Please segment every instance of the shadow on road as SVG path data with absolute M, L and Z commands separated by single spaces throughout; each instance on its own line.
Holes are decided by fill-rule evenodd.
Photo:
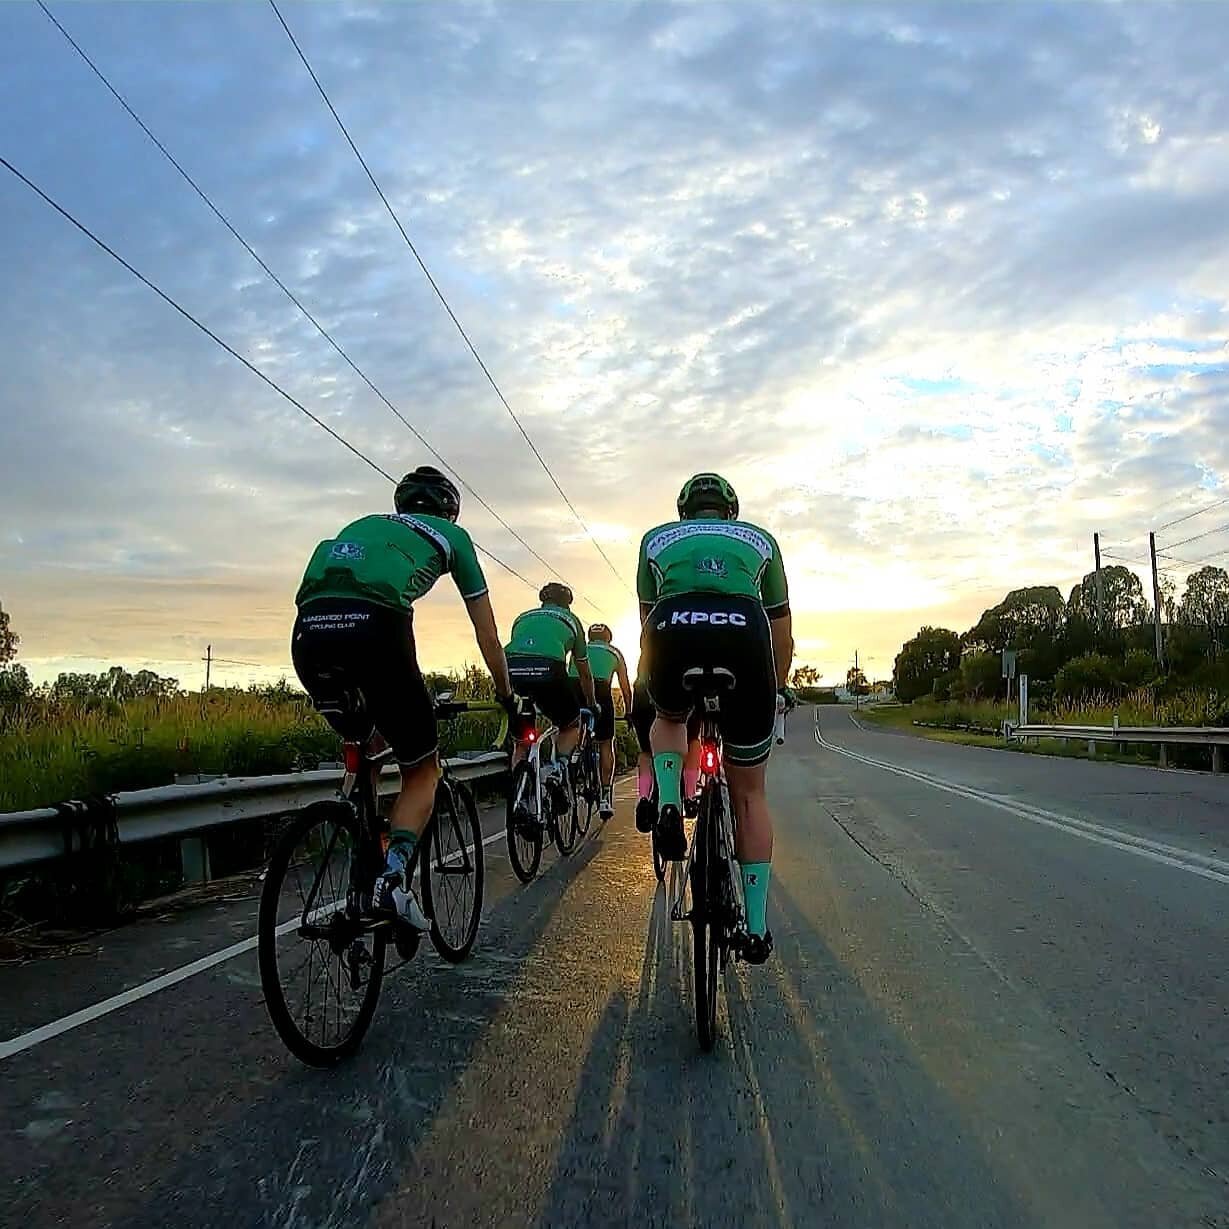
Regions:
M 538 1223 L 539 1229 L 570 1225 L 812 1226 L 877 1225 L 987 1228 L 1032 1223 L 999 1183 L 952 1102 L 919 1063 L 905 1034 L 874 1005 L 785 891 L 774 892 L 775 957 L 763 970 L 740 966 L 724 979 L 721 1039 L 713 1055 L 700 1054 L 694 1033 L 690 930 L 668 921 L 666 895 L 659 889 L 652 911 L 639 984 L 634 991 L 612 995 L 592 1040 L 577 1090 L 575 1105 Z

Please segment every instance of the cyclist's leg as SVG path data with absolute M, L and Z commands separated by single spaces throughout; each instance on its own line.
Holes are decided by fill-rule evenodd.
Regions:
M 767 619 L 758 603 L 749 601 L 736 609 L 746 617 L 738 626 L 731 624 L 724 638 L 728 664 L 738 680 L 736 704 L 726 705 L 721 717 L 725 773 L 736 820 L 735 853 L 740 865 L 747 910 L 747 928 L 752 940 L 744 953 L 749 960 L 763 961 L 772 949 L 766 916 L 773 844 L 773 824 L 766 797 L 766 762 L 771 751 L 776 708 L 775 672 Z
M 579 728 L 580 704 L 577 698 L 577 693 L 562 661 L 549 661 L 547 675 L 538 683 L 535 693 L 535 702 L 542 713 L 559 730 L 556 740 L 556 756 L 558 760 L 568 760 L 579 741 Z
M 683 769 L 683 801 L 694 800 L 697 792 L 700 772 L 701 745 L 699 740 L 700 724 L 698 714 L 693 713 L 688 723 L 688 747 Z
M 647 689 L 642 683 L 638 682 L 633 685 L 633 699 L 629 718 L 639 745 L 638 770 L 638 798 L 636 810 L 636 824 L 639 831 L 649 833 L 656 818 L 656 809 L 652 800 L 653 788 L 653 766 L 650 737 L 651 728 L 655 714 Z

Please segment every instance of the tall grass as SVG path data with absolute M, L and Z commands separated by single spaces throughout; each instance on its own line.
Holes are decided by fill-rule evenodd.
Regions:
M 1160 696 L 1151 689 L 1141 688 L 1122 696 L 1094 694 L 1077 701 L 1057 701 L 1047 708 L 1034 705 L 1030 714 L 1031 719 L 1057 724 L 1112 726 L 1115 716 L 1123 726 L 1202 726 L 1224 724 L 1228 719 L 1229 699 L 1215 691 L 1189 689 L 1170 696 Z M 950 728 L 969 725 L 998 729 L 1004 720 L 1018 719 L 1018 705 L 1001 700 L 966 700 L 942 702 L 922 698 L 910 706 L 910 719 L 938 724 Z

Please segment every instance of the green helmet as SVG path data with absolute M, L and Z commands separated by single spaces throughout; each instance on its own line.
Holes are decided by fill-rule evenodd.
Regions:
M 727 480 L 715 473 L 698 473 L 685 483 L 678 496 L 677 507 L 680 519 L 693 519 L 705 513 L 731 519 L 737 519 L 739 512 L 739 502 L 737 494 Z

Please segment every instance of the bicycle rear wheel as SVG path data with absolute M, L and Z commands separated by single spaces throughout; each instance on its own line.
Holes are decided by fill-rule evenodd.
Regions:
M 718 849 L 718 830 L 720 819 L 720 788 L 715 780 L 706 786 L 701 799 L 693 841 L 695 850 L 691 871 L 694 985 L 697 1033 L 701 1049 L 707 1052 L 714 1048 L 717 1032 L 717 1006 L 720 948 L 719 887 L 718 878 L 721 872 Z
M 662 855 L 659 848 L 656 826 L 654 826 L 651 837 L 653 867 L 658 882 L 664 881 L 667 864 L 666 860 Z
M 507 799 L 506 828 L 510 862 L 517 877 L 524 883 L 530 882 L 536 874 L 541 860 L 544 835 L 541 816 L 536 811 L 536 796 L 533 769 L 528 761 L 522 761 L 513 771 Z M 518 817 L 517 812 L 522 806 L 525 812 Z
M 590 746 L 580 758 L 573 781 L 573 791 L 574 825 L 579 839 L 583 839 L 588 833 L 599 801 L 597 778 L 596 751 Z
M 474 799 L 465 784 L 444 778 L 439 782 L 427 845 L 421 855 L 421 876 L 424 909 L 431 920 L 431 939 L 439 955 L 453 964 L 468 957 L 477 935 L 481 918 L 485 874 L 483 836 Z
M 577 793 L 574 787 L 569 800 L 563 783 L 556 781 L 548 784 L 543 791 L 543 806 L 550 809 L 554 840 L 560 855 L 565 857 L 571 854 L 575 848 L 578 835 Z
M 304 1063 L 322 1067 L 332 1065 L 356 1051 L 373 1019 L 382 983 L 388 928 L 375 922 L 359 907 L 365 878 L 373 883 L 381 861 L 374 839 L 364 833 L 357 813 L 349 803 L 330 801 L 313 804 L 295 816 L 277 840 L 267 870 L 258 914 L 258 960 L 263 993 L 272 1024 L 290 1051 Z

